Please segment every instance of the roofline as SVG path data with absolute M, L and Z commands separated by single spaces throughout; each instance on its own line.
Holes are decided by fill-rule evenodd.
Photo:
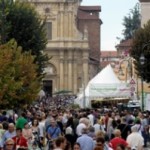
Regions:
M 138 0 L 141 2 L 150 2 L 150 0 Z

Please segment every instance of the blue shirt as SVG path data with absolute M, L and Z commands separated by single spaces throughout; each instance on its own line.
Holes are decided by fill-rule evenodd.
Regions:
M 47 133 L 49 134 L 52 139 L 56 139 L 61 133 L 61 131 L 59 127 L 57 126 L 58 127 L 54 127 L 50 126 L 48 129 Z
M 15 131 L 11 133 L 8 131 L 6 131 L 3 136 L 2 139 L 1 144 L 0 142 L 0 147 L 3 147 L 5 143 L 6 140 L 10 138 L 12 138 L 16 136 L 16 131 Z
M 86 134 L 84 134 L 77 139 L 77 143 L 79 143 L 81 148 L 81 150 L 93 150 L 95 146 L 93 139 Z

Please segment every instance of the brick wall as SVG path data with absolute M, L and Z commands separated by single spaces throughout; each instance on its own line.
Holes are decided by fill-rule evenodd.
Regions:
M 90 9 L 91 10 L 82 10 L 82 7 L 81 10 L 79 6 L 79 8 L 77 20 L 77 26 L 80 32 L 84 33 L 84 28 L 87 28 L 88 32 L 88 36 L 90 49 L 90 58 L 94 59 L 98 61 L 100 61 L 100 27 L 101 23 L 99 17 L 99 12 L 100 10 L 95 11 L 94 9 L 94 11 Z

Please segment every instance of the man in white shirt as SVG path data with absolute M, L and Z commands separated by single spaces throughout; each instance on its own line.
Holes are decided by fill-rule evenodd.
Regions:
M 78 137 L 82 135 L 82 129 L 85 128 L 89 127 L 89 123 L 90 124 L 88 119 L 86 118 L 81 118 L 79 121 L 79 123 L 76 129 L 76 133 L 78 136 Z
M 99 119 L 96 120 L 96 122 L 93 127 L 95 128 L 95 134 L 99 131 L 101 130 L 102 131 L 105 133 L 105 128 L 106 128 L 104 123 L 104 119 L 103 117 L 100 121 L 100 122 L 99 124 Z
M 95 125 L 94 124 L 94 114 L 93 116 L 92 111 L 88 116 L 90 123 L 91 126 Z
M 127 139 L 127 143 L 128 143 L 130 148 L 133 149 L 134 148 L 138 150 L 143 150 L 144 142 L 144 140 L 140 133 L 139 134 L 138 129 L 136 125 L 132 126 L 131 129 L 132 133 L 129 135 L 128 135 Z
M 86 126 L 84 123 L 79 123 L 76 129 L 76 134 L 79 136 L 83 135 L 82 134 L 82 129 L 87 127 Z

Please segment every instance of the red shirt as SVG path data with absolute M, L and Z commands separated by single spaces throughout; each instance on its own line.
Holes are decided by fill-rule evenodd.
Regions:
M 17 146 L 22 147 L 28 148 L 27 140 L 22 136 L 19 138 L 16 136 L 12 138 L 14 140 L 15 144 L 15 150 Z
M 112 150 L 116 150 L 117 146 L 121 144 L 125 146 L 126 147 L 128 145 L 126 141 L 123 139 L 119 137 L 116 137 L 112 139 L 109 144 L 110 147 L 114 149 Z

